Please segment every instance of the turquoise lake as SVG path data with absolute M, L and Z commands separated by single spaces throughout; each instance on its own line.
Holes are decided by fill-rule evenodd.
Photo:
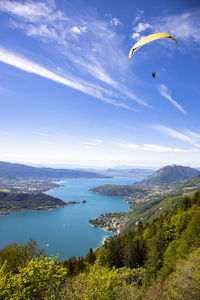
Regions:
M 72 179 L 59 182 L 62 186 L 51 190 L 46 193 L 49 195 L 54 196 L 66 201 L 76 201 L 87 200 L 86 204 L 77 204 L 51 210 L 31 211 L 18 212 L 13 214 L 0 216 L 0 249 L 14 242 L 20 242 L 24 244 L 31 238 L 36 239 L 39 248 L 44 248 L 47 255 L 59 255 L 59 259 L 65 259 L 71 256 L 84 256 L 91 248 L 95 249 L 101 245 L 104 238 L 112 234 L 101 229 L 90 226 L 88 220 L 97 216 L 103 213 L 128 211 L 128 204 L 123 202 L 124 198 L 120 197 L 102 196 L 88 191 L 90 188 L 105 184 L 131 184 L 139 180 L 134 178 L 104 178 L 102 179 Z

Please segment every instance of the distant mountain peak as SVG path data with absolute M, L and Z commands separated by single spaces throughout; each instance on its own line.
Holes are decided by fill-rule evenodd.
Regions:
M 200 171 L 196 169 L 186 166 L 177 165 L 173 164 L 174 165 L 168 165 L 158 170 L 151 176 L 150 175 L 146 181 L 146 183 L 155 184 L 167 184 L 175 182 L 180 182 L 189 180 L 199 175 L 200 173 Z

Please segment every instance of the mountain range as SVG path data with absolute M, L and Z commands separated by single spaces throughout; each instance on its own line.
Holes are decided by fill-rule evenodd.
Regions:
M 0 161 L 0 177 L 9 178 L 9 179 L 16 178 L 35 178 L 39 179 L 42 178 L 55 179 L 76 178 L 102 178 L 109 177 L 104 175 L 93 172 L 89 172 L 80 170 L 62 169 L 58 169 L 42 167 L 35 167 L 24 165 L 25 164 L 12 163 Z
M 104 195 L 116 196 L 129 197 L 142 192 L 143 196 L 150 194 L 150 190 L 153 186 L 154 190 L 156 186 L 160 186 L 162 190 L 167 188 L 168 185 L 180 184 L 192 179 L 197 176 L 200 175 L 200 171 L 196 169 L 188 167 L 175 165 L 170 165 L 162 168 L 155 172 L 147 178 L 141 181 L 135 183 L 131 185 L 105 185 L 96 187 L 90 190 Z
M 111 168 L 107 170 L 105 171 L 107 172 L 103 172 L 104 175 L 108 175 L 116 177 L 126 177 L 141 178 L 145 178 L 151 175 L 155 172 L 155 170 L 149 169 L 130 168 L 124 169 L 126 168 L 123 168 L 121 169 L 117 167 L 115 168 Z

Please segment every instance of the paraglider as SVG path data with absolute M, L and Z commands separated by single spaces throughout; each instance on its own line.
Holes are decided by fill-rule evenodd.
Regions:
M 142 46 L 146 44 L 147 43 L 148 43 L 157 39 L 167 38 L 171 38 L 172 39 L 177 43 L 177 41 L 172 35 L 165 33 L 157 33 L 149 35 L 148 36 L 143 38 L 136 43 L 131 49 L 129 53 L 129 58 L 131 58 L 134 52 Z M 152 75 L 153 77 L 153 72 Z

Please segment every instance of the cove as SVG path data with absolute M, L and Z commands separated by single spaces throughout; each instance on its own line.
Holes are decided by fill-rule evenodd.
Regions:
M 88 222 L 91 219 L 103 213 L 128 211 L 128 204 L 122 201 L 125 199 L 121 197 L 103 196 L 89 191 L 90 188 L 105 184 L 131 184 L 139 180 L 134 178 L 98 178 L 93 179 L 71 179 L 60 181 L 61 186 L 46 192 L 47 194 L 61 199 L 65 201 L 76 201 L 87 200 L 86 204 L 76 204 L 51 210 L 31 211 L 25 211 L 7 215 L 0 216 L 0 229 L 1 233 L 0 244 L 0 249 L 14 242 L 25 244 L 31 238 L 36 239 L 39 248 L 44 248 L 47 255 L 58 255 L 61 260 L 69 258 L 71 256 L 84 256 L 91 248 L 95 249 L 101 245 L 104 238 L 113 234 L 100 229 L 90 226 Z

